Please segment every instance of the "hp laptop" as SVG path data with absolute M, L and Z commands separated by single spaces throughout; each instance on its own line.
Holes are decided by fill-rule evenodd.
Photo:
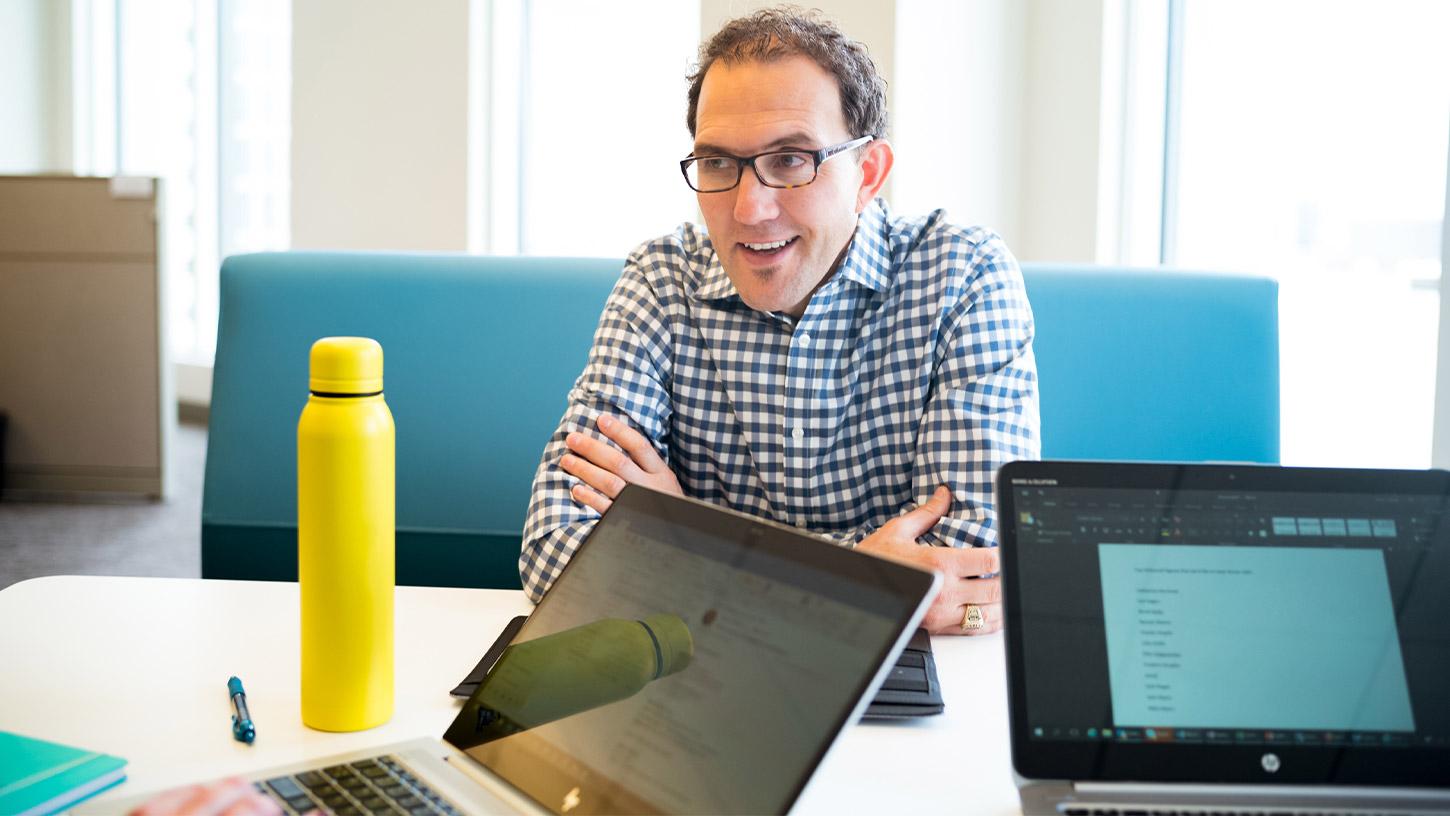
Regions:
M 856 722 L 919 622 L 940 581 L 938 576 L 847 550 L 799 531 L 701 503 L 630 486 L 621 493 L 439 741 L 426 739 L 263 772 L 251 777 L 289 812 L 453 814 L 458 813 L 786 813 L 847 724 Z
M 997 481 L 1005 596 L 1012 758 L 1026 814 L 1179 813 L 1450 813 L 1450 475 L 1442 471 L 1388 471 L 1197 465 L 1024 462 L 1004 466 Z

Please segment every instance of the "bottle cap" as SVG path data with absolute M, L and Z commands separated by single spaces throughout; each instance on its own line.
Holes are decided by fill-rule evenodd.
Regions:
M 662 613 L 646 617 L 643 622 L 654 634 L 660 647 L 661 659 L 658 677 L 667 676 L 683 669 L 690 663 L 693 653 L 693 640 L 689 628 L 678 615 Z
M 314 393 L 355 395 L 380 393 L 383 389 L 383 352 L 379 343 L 373 339 L 361 337 L 325 337 L 316 341 L 311 348 L 309 390 Z

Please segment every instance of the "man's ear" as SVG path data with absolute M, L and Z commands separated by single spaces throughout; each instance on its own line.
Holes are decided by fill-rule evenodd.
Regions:
M 884 139 L 876 139 L 861 148 L 863 155 L 861 160 L 862 180 L 857 196 L 856 211 L 859 215 L 874 200 L 885 183 L 894 163 L 894 153 L 889 142 Z

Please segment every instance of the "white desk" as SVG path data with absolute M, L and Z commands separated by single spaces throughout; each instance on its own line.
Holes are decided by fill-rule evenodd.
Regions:
M 298 593 L 296 584 L 175 579 L 58 576 L 25 581 L 0 591 L 0 729 L 103 751 L 129 759 L 128 781 L 104 796 L 116 798 L 350 750 L 443 733 L 460 704 L 446 692 L 469 671 L 509 618 L 532 609 L 521 591 L 399 587 L 396 596 L 396 710 L 391 722 L 370 731 L 347 734 L 318 733 L 302 726 L 299 707 Z M 948 710 L 942 715 L 904 724 L 854 724 L 814 778 L 793 813 L 1020 813 L 1010 770 L 1002 637 L 935 639 L 933 643 Z M 232 740 L 226 680 L 232 674 L 242 677 L 259 736 L 252 747 Z

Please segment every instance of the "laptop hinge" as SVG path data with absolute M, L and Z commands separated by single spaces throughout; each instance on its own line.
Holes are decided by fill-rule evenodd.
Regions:
M 1072 785 L 1076 793 L 1098 799 L 1109 797 L 1141 798 L 1159 800 L 1166 797 L 1191 801 L 1197 799 L 1214 800 L 1229 797 L 1241 797 L 1271 800 L 1285 799 L 1306 800 L 1373 800 L 1399 803 L 1405 806 L 1413 806 L 1421 802 L 1445 803 L 1447 796 L 1446 790 L 1429 789 L 1334 786 L 1203 784 L 1077 782 Z

